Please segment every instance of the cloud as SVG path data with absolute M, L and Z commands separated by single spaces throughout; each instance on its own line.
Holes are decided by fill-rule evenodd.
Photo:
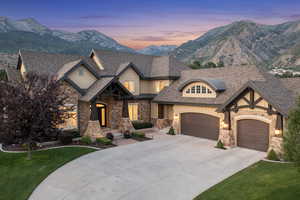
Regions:
M 118 18 L 116 16 L 106 15 L 88 15 L 86 16 L 82 16 L 78 18 L 83 19 L 88 19 L 86 20 L 91 19 L 105 19 Z
M 161 36 L 144 36 L 136 38 L 135 38 L 132 40 L 141 41 L 149 41 L 153 42 L 162 41 L 172 41 L 172 40 L 165 38 L 167 37 Z
M 294 15 L 285 16 L 281 17 L 284 19 L 289 20 L 300 20 L 300 14 L 292 14 Z

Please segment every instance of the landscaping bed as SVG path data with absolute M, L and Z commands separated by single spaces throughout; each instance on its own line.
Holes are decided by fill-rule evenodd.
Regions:
M 280 200 L 299 199 L 300 193 L 300 174 L 294 164 L 290 163 L 288 164 L 261 161 L 245 169 L 226 179 L 220 183 L 212 187 L 198 196 L 193 200 L 220 200 L 218 199 L 227 200 L 257 200 L 261 199 L 268 200 Z
M 81 156 L 96 151 L 93 149 L 81 147 L 70 147 L 66 148 L 54 149 L 36 152 L 33 152 L 31 160 L 27 160 L 27 153 L 6 153 L 0 152 L 0 199 L 11 200 L 24 200 L 28 199 L 30 195 L 37 186 L 51 173 L 68 162 L 73 160 Z
M 137 141 L 145 141 L 152 140 L 152 138 L 150 138 L 146 137 L 146 136 L 144 132 L 133 132 L 131 136 L 131 138 Z

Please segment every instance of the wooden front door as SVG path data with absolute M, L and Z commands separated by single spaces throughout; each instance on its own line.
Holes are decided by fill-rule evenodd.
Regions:
M 217 117 L 205 114 L 197 113 L 184 113 L 182 114 L 181 115 L 181 134 L 189 135 L 191 136 L 209 139 L 213 140 L 217 140 L 219 136 L 219 118 Z
M 107 112 L 106 105 L 102 104 L 98 104 L 100 103 L 96 104 L 97 110 L 98 110 L 98 114 L 99 118 L 98 116 L 99 122 L 101 127 L 106 127 L 107 125 L 107 120 L 106 115 L 107 117 Z
M 164 119 L 164 105 L 162 104 L 158 104 L 158 119 Z

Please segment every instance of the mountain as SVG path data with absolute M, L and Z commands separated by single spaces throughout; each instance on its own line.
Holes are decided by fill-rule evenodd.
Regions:
M 175 45 L 162 45 L 160 46 L 152 45 L 147 47 L 146 47 L 143 49 L 136 51 L 139 53 L 147 55 L 154 55 L 156 56 L 167 55 L 175 49 L 178 47 Z
M 217 63 L 221 61 L 224 62 L 225 66 L 251 65 L 253 64 L 272 68 L 275 67 L 283 67 L 300 66 L 300 21 L 289 22 L 277 25 L 266 25 L 260 24 L 250 21 L 239 21 L 231 24 L 213 29 L 209 31 L 197 39 L 186 42 L 174 50 L 171 54 L 179 59 L 186 62 L 191 62 L 195 60 L 203 61 L 203 63 L 212 62 Z
M 20 49 L 24 49 L 41 51 L 61 53 L 73 53 L 85 55 L 89 53 L 92 48 L 101 49 L 106 49 L 122 51 L 129 52 L 136 52 L 130 48 L 120 44 L 113 39 L 95 30 L 87 30 L 76 33 L 69 32 L 65 31 L 56 30 L 52 30 L 36 21 L 35 19 L 31 18 L 19 20 L 13 20 L 6 17 L 0 17 L 0 52 L 13 53 L 17 52 Z

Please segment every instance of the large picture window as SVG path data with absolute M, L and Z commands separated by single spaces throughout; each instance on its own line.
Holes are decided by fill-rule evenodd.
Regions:
M 138 104 L 136 103 L 129 103 L 128 106 L 129 119 L 132 121 L 138 120 Z

